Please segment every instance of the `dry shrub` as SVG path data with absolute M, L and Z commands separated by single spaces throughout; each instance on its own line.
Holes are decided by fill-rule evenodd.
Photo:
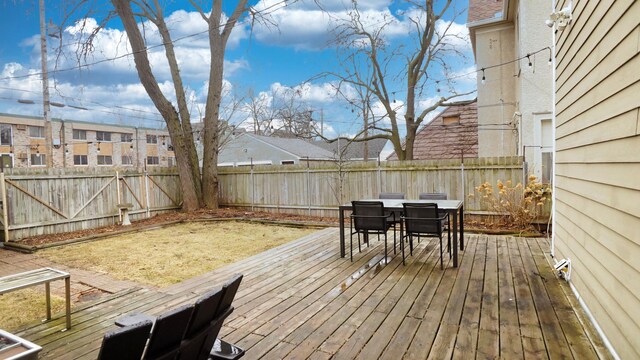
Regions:
M 520 182 L 513 186 L 511 180 L 504 183 L 498 179 L 495 189 L 492 184 L 486 182 L 475 188 L 481 202 L 491 211 L 500 214 L 491 217 L 484 225 L 491 227 L 498 227 L 522 230 L 523 231 L 533 230 L 533 223 L 540 215 L 545 204 L 551 201 L 551 189 L 548 185 L 540 183 L 535 175 L 529 175 L 528 182 L 524 187 Z M 474 193 L 469 196 L 474 198 Z

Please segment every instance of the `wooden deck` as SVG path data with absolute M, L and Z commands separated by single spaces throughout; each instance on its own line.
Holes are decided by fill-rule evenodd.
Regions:
M 330 359 L 401 359 L 461 359 L 484 358 L 526 359 L 557 358 L 593 359 L 610 357 L 581 312 L 566 283 L 556 279 L 545 256 L 549 248 L 546 240 L 468 234 L 465 242 L 467 246 L 461 254 L 461 267 L 440 270 L 437 241 L 422 241 L 404 267 L 398 255 L 385 265 L 381 264 L 382 242 L 373 241 L 371 247 L 354 256 L 354 262 L 339 257 L 338 229 L 326 229 L 299 240 L 168 288 L 157 290 L 141 288 L 131 289 L 75 311 L 72 316 L 72 329 L 60 333 L 64 325 L 63 317 L 24 330 L 19 335 L 44 347 L 41 359 L 95 358 L 104 332 L 115 328 L 113 320 L 127 312 L 138 311 L 154 314 L 194 300 L 201 294 L 219 285 L 235 272 L 245 275 L 234 304 L 236 310 L 226 322 L 221 337 L 248 350 L 245 359 Z

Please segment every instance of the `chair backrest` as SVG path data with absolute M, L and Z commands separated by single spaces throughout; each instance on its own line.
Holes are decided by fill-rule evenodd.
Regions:
M 208 351 L 204 349 L 204 344 L 211 332 L 214 323 L 210 322 L 205 327 L 201 329 L 192 336 L 185 339 L 181 342 L 179 354 L 179 360 L 194 360 L 207 359 L 208 357 L 203 354 L 210 352 L 210 348 Z
M 151 330 L 152 325 L 152 321 L 143 321 L 143 322 L 108 332 L 104 336 L 98 357 L 99 360 L 108 360 L 112 359 L 123 360 L 139 360 L 142 356 L 145 346 Z
M 362 231 L 366 230 L 377 231 L 388 229 L 387 221 L 385 216 L 383 203 L 376 201 L 352 201 L 352 215 L 354 222 L 354 226 L 357 231 Z
M 177 351 L 184 336 L 191 316 L 194 309 L 194 305 L 187 305 L 175 309 L 161 315 L 156 319 L 147 348 L 144 359 L 159 359 L 164 357 L 169 354 Z
M 223 296 L 217 311 L 216 316 L 220 315 L 230 308 L 233 301 L 238 290 L 243 277 L 243 274 L 236 274 L 223 285 Z
M 211 324 L 214 319 L 221 301 L 223 293 L 222 287 L 220 288 L 209 292 L 200 297 L 196 302 L 184 336 L 185 339 L 191 338 L 197 334 L 203 329 Z
M 419 195 L 419 199 L 422 200 L 447 200 L 447 194 L 445 193 L 420 193 Z
M 233 311 L 234 309 L 231 305 L 224 311 L 216 317 L 212 323 L 207 336 L 203 343 L 201 354 L 198 358 L 201 359 L 208 359 L 217 338 L 225 320 Z
M 405 199 L 405 195 L 404 193 L 390 192 L 383 192 L 385 193 L 380 193 L 378 198 L 381 199 Z
M 404 211 L 405 227 L 407 233 L 437 234 L 441 232 L 441 222 L 438 218 L 438 208 L 436 203 L 404 203 L 403 206 Z

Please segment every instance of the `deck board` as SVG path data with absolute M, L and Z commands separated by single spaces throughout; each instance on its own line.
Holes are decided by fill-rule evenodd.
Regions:
M 383 262 L 384 242 L 372 239 L 370 247 L 364 246 L 360 254 L 355 247 L 354 262 L 339 257 L 338 229 L 326 229 L 228 266 L 163 289 L 145 288 L 130 289 L 73 310 L 71 329 L 63 333 L 64 317 L 59 314 L 50 322 L 35 324 L 21 331 L 20 335 L 43 346 L 42 359 L 85 359 L 96 358 L 104 332 L 115 329 L 114 320 L 128 312 L 137 311 L 157 315 L 169 309 L 194 301 L 202 294 L 220 285 L 234 273 L 244 273 L 244 278 L 234 304 L 235 310 L 221 331 L 222 338 L 246 349 L 246 359 L 397 359 L 486 358 L 533 359 L 562 357 L 578 359 L 609 358 L 580 311 L 573 308 L 577 302 L 550 270 L 547 239 L 527 239 L 504 236 L 466 234 L 466 249 L 460 253 L 460 268 L 454 268 L 445 250 L 445 270 L 440 269 L 437 239 L 423 239 L 403 266 L 399 252 L 395 257 L 390 247 L 390 261 Z

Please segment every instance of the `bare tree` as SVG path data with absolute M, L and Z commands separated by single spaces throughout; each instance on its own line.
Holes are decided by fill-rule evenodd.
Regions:
M 106 24 L 108 19 L 117 16 L 121 21 L 126 32 L 139 78 L 149 97 L 165 121 L 175 150 L 183 197 L 183 209 L 191 210 L 204 206 L 215 209 L 218 205 L 218 181 L 217 164 L 219 136 L 218 126 L 223 92 L 223 74 L 225 49 L 231 33 L 241 17 L 249 11 L 246 0 L 238 0 L 233 12 L 225 19 L 222 12 L 223 0 L 212 0 L 210 13 L 206 12 L 196 0 L 188 0 L 207 25 L 210 51 L 210 63 L 208 85 L 203 121 L 202 138 L 204 146 L 201 172 L 194 140 L 190 109 L 173 40 L 166 22 L 164 11 L 165 4 L 157 0 L 109 0 L 114 8 L 91 34 L 80 45 L 80 53 L 86 54 L 93 50 L 92 42 L 97 34 Z M 162 91 L 150 63 L 148 50 L 150 46 L 144 34 L 145 21 L 152 23 L 157 29 L 162 41 L 171 76 L 176 103 L 172 103 Z M 136 19 L 143 19 L 141 25 Z
M 310 138 L 313 132 L 312 113 L 308 105 L 302 99 L 300 89 L 284 88 L 272 89 L 270 93 L 261 92 L 255 96 L 251 90 L 249 93 L 250 98 L 245 107 L 245 109 L 253 120 L 253 128 L 255 134 L 262 135 L 269 135 L 287 137 L 295 137 Z
M 444 2 L 439 10 L 434 9 L 434 1 L 419 2 L 406 0 L 413 12 L 405 14 L 411 25 L 411 33 L 414 37 L 412 45 L 401 43 L 395 47 L 385 39 L 386 30 L 398 20 L 394 16 L 386 15 L 373 26 L 363 16 L 358 6 L 358 2 L 353 1 L 348 20 L 341 20 L 336 32 L 336 44 L 339 50 L 342 67 L 341 72 L 326 72 L 320 76 L 338 78 L 341 88 L 348 87 L 359 89 L 359 99 L 350 102 L 362 111 L 371 110 L 371 104 L 368 100 L 359 105 L 358 101 L 367 100 L 370 94 L 383 107 L 385 115 L 366 123 L 364 128 L 356 137 L 356 142 L 376 138 L 384 138 L 391 141 L 400 160 L 413 160 L 413 147 L 417 130 L 429 113 L 442 106 L 447 106 L 450 100 L 470 93 L 457 93 L 448 81 L 435 80 L 430 78 L 429 70 L 436 67 L 446 74 L 450 69 L 446 58 L 451 55 L 462 55 L 452 44 L 452 40 L 458 35 L 449 33 L 451 23 L 438 31 L 436 25 L 443 17 L 451 5 L 451 0 Z M 429 85 L 434 85 L 439 89 L 445 86 L 448 91 L 432 104 L 423 108 L 417 104 Z M 397 92 L 406 94 L 403 103 L 396 103 L 394 84 L 399 78 L 405 83 L 403 91 Z M 406 127 L 406 135 L 402 139 L 399 128 L 399 111 L 402 106 L 405 110 L 404 123 Z M 398 58 L 404 60 L 404 69 L 398 74 L 391 73 Z

